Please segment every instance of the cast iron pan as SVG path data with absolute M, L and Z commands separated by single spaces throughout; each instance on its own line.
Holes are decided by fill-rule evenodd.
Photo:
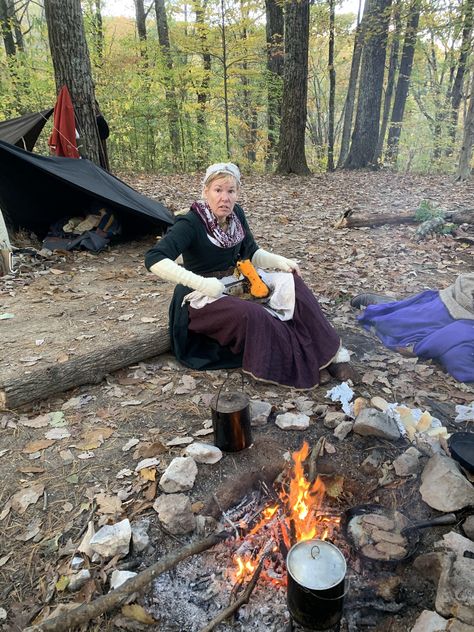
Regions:
M 380 505 L 372 504 L 367 504 L 354 507 L 347 510 L 342 514 L 341 521 L 341 525 L 342 533 L 353 550 L 358 556 L 370 562 L 387 566 L 393 566 L 410 558 L 416 552 L 420 538 L 418 530 L 424 528 L 441 525 L 453 524 L 458 521 L 455 514 L 444 514 L 433 519 L 427 521 L 411 523 L 406 516 L 397 510 L 389 509 Z M 364 555 L 361 551 L 361 547 L 355 541 L 349 527 L 352 519 L 365 514 L 377 514 L 392 519 L 397 516 L 406 523 L 406 527 L 401 529 L 401 533 L 407 539 L 406 555 L 402 558 L 383 560 L 385 559 L 378 559 Z
M 468 432 L 456 432 L 451 435 L 448 443 L 452 458 L 456 461 L 469 472 L 474 474 L 474 433 Z

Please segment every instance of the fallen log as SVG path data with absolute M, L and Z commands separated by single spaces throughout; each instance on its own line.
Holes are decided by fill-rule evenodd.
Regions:
M 95 384 L 100 382 L 107 374 L 135 363 L 166 352 L 170 350 L 170 340 L 167 326 L 162 326 L 154 331 L 122 341 L 115 341 L 110 345 L 99 348 L 92 352 L 76 356 L 65 362 L 37 369 L 25 375 L 16 375 L 6 378 L 0 385 L 0 410 L 10 410 L 18 407 L 85 384 Z
M 128 597 L 133 593 L 141 590 L 160 574 L 169 570 L 188 557 L 198 554 L 208 549 L 229 536 L 228 532 L 223 532 L 209 536 L 202 540 L 183 546 L 178 553 L 170 553 L 151 566 L 125 582 L 118 588 L 98 598 L 90 603 L 83 604 L 58 616 L 26 628 L 22 632 L 61 632 L 74 629 L 81 625 L 90 621 L 103 614 L 124 604 Z
M 354 212 L 352 208 L 343 212 L 334 224 L 334 228 L 339 229 L 346 228 L 369 227 L 375 227 L 384 225 L 417 224 L 421 223 L 419 218 L 414 213 L 397 215 L 395 214 L 380 214 L 362 217 L 354 217 Z M 465 209 L 465 210 L 447 213 L 444 216 L 445 221 L 460 225 L 465 223 L 474 224 L 474 209 Z

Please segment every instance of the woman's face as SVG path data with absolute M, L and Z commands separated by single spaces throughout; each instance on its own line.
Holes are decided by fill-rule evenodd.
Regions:
M 238 197 L 238 188 L 235 179 L 229 175 L 221 178 L 217 178 L 211 182 L 208 186 L 204 187 L 204 197 L 214 215 L 218 220 L 223 221 L 231 214 Z

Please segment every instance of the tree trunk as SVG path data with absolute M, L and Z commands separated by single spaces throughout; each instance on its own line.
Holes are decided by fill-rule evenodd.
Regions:
M 17 49 L 24 52 L 25 48 L 24 43 L 23 33 L 21 27 L 20 21 L 17 14 L 14 3 L 14 0 L 6 0 L 8 10 L 8 14 L 10 18 L 12 27 L 15 35 L 15 41 Z
M 203 168 L 208 157 L 207 144 L 207 122 L 206 118 L 207 104 L 209 96 L 209 86 L 211 71 L 211 56 L 209 52 L 208 39 L 208 28 L 205 22 L 205 11 L 206 1 L 196 0 L 194 5 L 196 28 L 201 45 L 201 51 L 203 67 L 203 75 L 201 83 L 197 89 L 197 100 L 199 107 L 197 113 L 197 135 L 196 168 Z
M 302 175 L 310 174 L 305 155 L 305 136 L 307 113 L 308 53 L 309 37 L 309 0 L 293 0 L 287 5 L 286 12 L 285 37 L 285 61 L 281 123 L 280 128 L 279 153 L 279 161 L 276 171 L 280 173 L 294 173 Z
M 334 64 L 334 40 L 335 18 L 335 8 L 334 4 L 335 0 L 329 0 L 329 39 L 328 56 L 329 78 L 329 84 L 330 88 L 329 93 L 328 116 L 328 156 L 327 171 L 334 171 L 334 130 L 335 106 L 336 74 Z
M 278 127 L 281 115 L 282 87 L 284 64 L 284 17 L 282 5 L 274 0 L 266 0 L 266 34 L 267 56 L 267 114 L 268 140 L 266 158 L 266 166 L 268 170 L 272 167 L 278 147 Z
M 224 99 L 225 127 L 226 151 L 227 159 L 230 159 L 231 154 L 230 149 L 230 140 L 229 117 L 228 83 L 227 49 L 226 32 L 225 13 L 224 0 L 221 0 L 220 7 L 221 5 L 221 33 L 222 53 L 223 75 Z
M 407 24 L 403 47 L 397 84 L 387 144 L 388 145 L 387 152 L 389 159 L 395 162 L 397 158 L 402 125 L 413 63 L 420 14 L 421 0 L 413 0 L 407 20 Z
M 385 137 L 389 119 L 396 73 L 398 62 L 399 45 L 401 33 L 400 4 L 400 0 L 398 0 L 394 7 L 393 14 L 395 26 L 392 36 L 392 40 L 390 53 L 386 87 L 383 108 L 382 122 L 377 146 L 375 162 L 380 164 L 383 151 Z
M 104 39 L 103 24 L 101 10 L 101 0 L 94 0 L 94 8 L 93 17 L 95 44 L 96 52 L 98 58 L 101 62 L 103 58 L 104 44 Z
M 146 17 L 143 0 L 134 0 L 135 7 L 136 21 L 136 26 L 139 39 L 140 43 L 145 43 L 147 38 L 146 23 Z M 145 53 L 144 47 L 140 45 L 140 53 L 143 57 Z
M 349 150 L 355 100 L 360 64 L 366 20 L 368 2 L 366 2 L 362 19 L 357 25 L 354 40 L 350 74 L 348 88 L 344 108 L 343 130 L 342 132 L 340 152 L 337 165 L 340 169 L 346 160 Z
M 459 108 L 462 98 L 462 92 L 467 62 L 472 43 L 472 32 L 474 13 L 474 0 L 465 0 L 465 7 L 461 46 L 458 63 L 451 94 L 451 112 L 450 133 L 452 144 L 454 144 L 456 135 Z
M 11 57 L 16 54 L 16 48 L 11 26 L 11 22 L 9 14 L 9 10 L 7 0 L 0 0 L 0 24 L 5 47 L 6 55 Z
M 343 168 L 354 169 L 374 166 L 378 139 L 386 53 L 391 0 L 369 0 L 369 5 L 367 9 L 367 22 L 361 61 L 361 71 L 356 118 L 349 154 Z
M 464 130 L 463 141 L 460 154 L 458 167 L 456 177 L 458 181 L 463 181 L 469 178 L 471 174 L 471 163 L 472 151 L 474 143 L 474 72 L 473 72 L 470 90 L 470 98 L 469 105 L 464 123 Z
M 90 59 L 84 29 L 80 0 L 69 0 L 66 4 L 61 0 L 45 0 L 45 12 L 48 29 L 48 35 L 55 76 L 56 86 L 58 93 L 62 86 L 66 85 L 71 95 L 76 117 L 76 122 L 83 146 L 82 155 L 100 165 L 100 139 L 96 121 L 94 84 L 92 79 Z
M 179 126 L 178 105 L 172 72 L 173 68 L 167 18 L 165 7 L 164 0 L 155 0 L 155 9 L 157 26 L 159 43 L 164 57 L 167 70 L 166 88 L 165 97 L 166 95 L 168 121 L 171 145 L 173 154 L 173 161 L 175 168 L 180 168 L 182 164 L 182 149 Z

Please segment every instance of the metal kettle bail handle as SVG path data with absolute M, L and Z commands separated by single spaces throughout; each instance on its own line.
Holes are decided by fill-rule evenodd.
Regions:
M 344 581 L 344 587 L 345 589 L 342 595 L 332 598 L 324 597 L 320 595 L 316 595 L 314 591 L 316 589 L 309 589 L 304 586 L 299 584 L 303 591 L 309 594 L 313 597 L 322 601 L 337 601 L 343 598 L 348 594 L 350 587 L 351 582 L 350 578 L 345 577 L 342 581 Z M 331 590 L 329 589 L 320 589 L 323 590 Z
M 221 385 L 218 392 L 216 400 L 216 411 L 218 411 L 218 403 L 219 399 L 222 389 L 227 382 L 231 377 L 237 373 L 239 373 L 238 369 L 237 371 L 229 372 L 224 380 Z M 244 377 L 243 372 L 240 371 L 241 378 L 242 382 L 242 392 L 244 392 Z

